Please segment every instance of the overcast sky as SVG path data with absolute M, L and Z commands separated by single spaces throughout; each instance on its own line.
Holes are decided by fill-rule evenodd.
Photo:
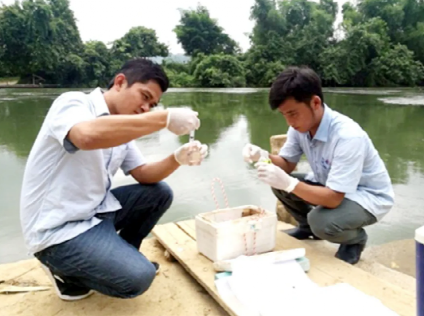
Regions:
M 107 44 L 123 36 L 133 26 L 144 26 L 155 30 L 160 41 L 168 45 L 172 54 L 184 53 L 181 47 L 177 42 L 176 34 L 171 30 L 178 24 L 180 17 L 179 9 L 196 8 L 198 3 L 207 7 L 212 18 L 217 19 L 220 26 L 239 44 L 243 51 L 247 50 L 250 44 L 246 33 L 250 33 L 254 25 L 250 18 L 250 9 L 255 0 L 129 0 L 70 0 L 70 5 L 75 15 L 80 33 L 83 41 L 100 40 Z M 0 3 L 9 4 L 14 3 L 14 0 L 0 0 Z M 338 0 L 340 6 L 346 0 Z

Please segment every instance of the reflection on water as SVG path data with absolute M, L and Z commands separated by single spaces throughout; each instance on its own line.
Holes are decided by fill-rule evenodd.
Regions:
M 201 167 L 182 167 L 167 179 L 174 191 L 175 199 L 171 208 L 163 218 L 162 222 L 192 218 L 195 214 L 212 210 L 216 208 L 211 191 L 211 180 L 218 176 L 224 183 L 230 206 L 245 204 L 258 204 L 270 210 L 275 208 L 275 199 L 269 189 L 255 178 L 255 170 L 241 159 L 241 150 L 245 143 L 250 142 L 269 149 L 269 139 L 272 135 L 285 133 L 288 127 L 281 115 L 270 110 L 267 104 L 267 91 L 263 89 L 173 89 L 163 97 L 163 106 L 187 106 L 199 112 L 201 127 L 196 133 L 196 138 L 210 146 L 210 155 Z M 369 228 L 371 243 L 381 243 L 404 238 L 412 238 L 414 229 L 424 222 L 424 216 L 420 208 L 424 201 L 420 188 L 424 183 L 424 138 L 421 126 L 424 119 L 424 107 L 388 105 L 378 99 L 385 98 L 410 98 L 416 91 L 387 90 L 360 91 L 352 89 L 331 89 L 326 92 L 325 101 L 332 108 L 353 118 L 367 131 L 386 164 L 395 187 L 396 205 L 392 212 L 380 223 Z M 25 161 L 53 98 L 66 90 L 46 89 L 42 90 L 0 90 L 0 198 L 2 205 L 0 212 L 0 222 L 3 228 L 0 234 L 0 262 L 7 262 L 26 258 L 26 251 L 22 242 L 19 220 L 19 194 Z M 164 130 L 137 140 L 137 144 L 149 160 L 154 161 L 165 157 L 170 154 L 179 146 L 188 140 L 187 136 L 178 137 Z M 114 179 L 114 186 L 132 183 L 132 179 L 119 172 Z M 224 206 L 224 199 L 217 183 L 215 190 L 220 206 Z M 298 168 L 307 171 L 310 167 L 303 161 Z
M 401 97 L 385 98 L 381 98 L 378 100 L 388 104 L 392 104 L 409 105 L 420 105 L 418 106 L 424 105 L 424 96 L 420 95 L 422 96 Z

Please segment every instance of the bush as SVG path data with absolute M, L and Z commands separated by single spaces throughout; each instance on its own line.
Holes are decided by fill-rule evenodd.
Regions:
M 234 56 L 221 54 L 219 55 L 211 55 L 203 58 L 197 65 L 194 72 L 194 78 L 199 85 L 203 87 L 246 87 L 246 82 L 245 71 L 241 62 Z

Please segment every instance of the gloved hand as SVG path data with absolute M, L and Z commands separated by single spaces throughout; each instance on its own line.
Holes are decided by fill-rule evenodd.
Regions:
M 191 166 L 196 165 L 200 165 L 208 153 L 208 145 L 203 145 L 198 141 L 194 141 L 185 144 L 177 149 L 174 153 L 174 156 L 177 162 L 181 165 L 187 165 Z
M 268 157 L 269 153 L 265 150 L 264 150 L 257 146 L 252 144 L 248 144 L 244 146 L 242 153 L 244 160 L 249 163 L 256 162 L 263 156 Z
M 192 131 L 198 129 L 200 126 L 200 121 L 198 118 L 198 112 L 192 111 L 191 109 L 181 108 L 169 108 L 168 111 L 166 128 L 173 133 L 177 135 L 184 135 L 188 134 Z
M 257 169 L 259 179 L 273 188 L 285 191 L 289 193 L 292 192 L 299 182 L 299 180 L 295 178 L 288 175 L 284 170 L 277 166 L 271 163 L 271 164 L 260 162 L 254 165 Z

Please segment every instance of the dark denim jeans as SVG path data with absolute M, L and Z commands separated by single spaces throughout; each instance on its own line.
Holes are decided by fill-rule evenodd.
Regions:
M 77 286 L 95 290 L 106 295 L 122 298 L 132 298 L 144 293 L 150 286 L 156 274 L 155 267 L 139 250 L 142 241 L 150 232 L 164 213 L 171 205 L 173 197 L 172 191 L 166 183 L 162 182 L 156 184 L 146 185 L 137 184 L 115 188 L 112 192 L 122 205 L 122 209 L 116 212 L 100 214 L 96 215 L 104 221 L 80 235 L 61 244 L 55 245 L 35 254 L 38 259 L 66 282 L 72 283 Z

